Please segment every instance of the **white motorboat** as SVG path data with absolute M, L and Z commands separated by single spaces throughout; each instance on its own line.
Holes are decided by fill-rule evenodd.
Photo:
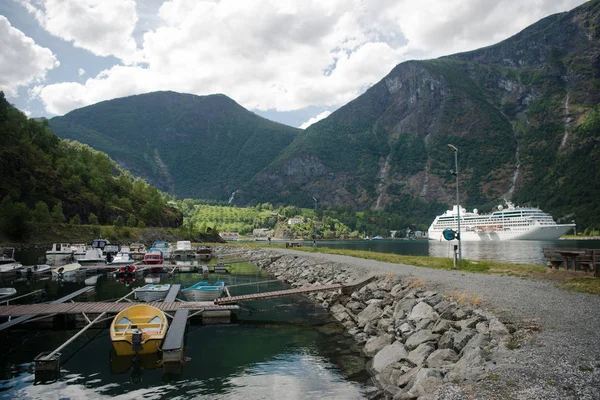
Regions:
M 78 261 L 79 263 L 92 264 L 104 264 L 105 260 L 104 256 L 102 252 L 103 251 L 98 248 L 91 248 L 87 249 L 84 257 L 79 259 Z
M 142 260 L 144 256 L 146 253 L 146 246 L 142 243 L 131 243 L 129 247 L 130 247 L 130 252 L 135 260 Z
M 162 241 L 155 241 L 152 246 L 150 250 L 147 251 L 147 253 L 150 253 L 152 249 L 157 249 L 161 251 L 163 260 L 167 260 L 170 259 L 173 249 L 168 242 Z
M 136 262 L 130 252 L 121 251 L 116 254 L 111 262 L 107 263 L 110 265 L 120 265 L 133 264 Z
M 51 271 L 52 267 L 49 265 L 45 264 L 41 264 L 39 265 L 27 266 L 23 267 L 24 272 L 27 274 L 32 274 L 34 275 L 46 273 Z
M 177 241 L 176 247 L 173 251 L 173 258 L 177 260 L 187 259 L 196 257 L 196 251 L 192 247 L 190 241 Z
M 490 214 L 479 214 L 477 208 L 468 213 L 464 208 L 460 208 L 460 241 L 489 241 L 512 240 L 555 240 L 576 226 L 573 224 L 557 224 L 551 215 L 544 212 L 538 208 L 514 206 L 511 202 L 506 201 L 507 207 L 498 206 L 498 210 Z M 429 228 L 428 235 L 430 240 L 441 240 L 444 230 L 450 229 L 458 232 L 458 208 L 455 204 L 452 210 L 448 210 L 444 214 L 437 216 Z
M 23 264 L 16 262 L 12 262 L 14 263 L 8 263 L 0 265 L 0 273 L 5 274 L 15 273 L 23 268 Z
M 169 284 L 147 284 L 147 285 L 134 289 L 134 299 L 149 302 L 163 300 L 167 295 L 170 289 L 171 285 Z
M 4 298 L 9 297 L 17 293 L 17 290 L 14 288 L 0 288 L 0 299 Z
M 52 269 L 52 277 L 56 279 L 57 278 L 70 278 L 75 276 L 79 271 L 82 266 L 78 263 L 72 263 Z
M 63 262 L 72 260 L 74 251 L 71 247 L 71 245 L 67 243 L 54 243 L 51 249 L 46 252 L 46 259 L 48 263 L 53 264 L 58 264 Z
M 0 273 L 5 274 L 9 274 L 13 272 L 17 272 L 19 270 L 23 267 L 21 263 L 17 262 L 14 257 L 14 248 L 10 247 L 0 248 Z
M 79 243 L 75 244 L 71 244 L 71 246 L 70 247 L 73 253 L 73 258 L 76 262 L 80 259 L 85 257 L 85 254 L 89 246 L 83 243 Z
M 214 285 L 211 285 L 207 282 L 199 282 L 194 285 L 190 287 L 182 289 L 181 292 L 185 298 L 189 301 L 207 301 L 214 300 L 219 297 L 220 297 L 224 290 L 224 282 L 215 282 Z

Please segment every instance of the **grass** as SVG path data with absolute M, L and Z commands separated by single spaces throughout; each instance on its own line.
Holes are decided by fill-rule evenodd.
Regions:
M 483 301 L 482 297 L 463 292 L 456 291 L 449 294 L 449 298 L 454 301 L 456 301 L 459 305 L 463 305 L 468 303 L 475 307 L 479 306 Z
M 577 292 L 595 294 L 600 294 L 600 278 L 588 277 L 583 278 L 579 278 L 571 279 L 561 283 L 561 286 L 569 290 Z

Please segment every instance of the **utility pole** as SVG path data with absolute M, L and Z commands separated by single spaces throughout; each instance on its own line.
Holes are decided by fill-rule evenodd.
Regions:
M 456 178 L 456 192 L 457 212 L 458 242 L 459 264 L 462 264 L 462 255 L 461 236 L 460 213 L 459 189 L 458 163 L 457 160 L 458 148 L 451 144 L 446 145 L 454 152 L 455 164 L 455 169 L 454 174 Z

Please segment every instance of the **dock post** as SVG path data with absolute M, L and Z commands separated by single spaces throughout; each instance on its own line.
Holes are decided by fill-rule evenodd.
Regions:
M 55 353 L 50 357 L 51 352 L 41 352 L 34 360 L 35 365 L 34 378 L 35 382 L 42 382 L 53 381 L 57 380 L 60 376 L 60 353 Z

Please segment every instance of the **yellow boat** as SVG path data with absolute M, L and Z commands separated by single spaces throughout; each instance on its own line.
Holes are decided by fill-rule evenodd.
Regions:
M 118 356 L 140 354 L 148 354 L 155 353 L 159 351 L 168 328 L 168 321 L 166 316 L 160 309 L 147 305 L 134 305 L 120 312 L 113 320 L 111 324 L 110 331 L 111 338 L 115 351 Z

